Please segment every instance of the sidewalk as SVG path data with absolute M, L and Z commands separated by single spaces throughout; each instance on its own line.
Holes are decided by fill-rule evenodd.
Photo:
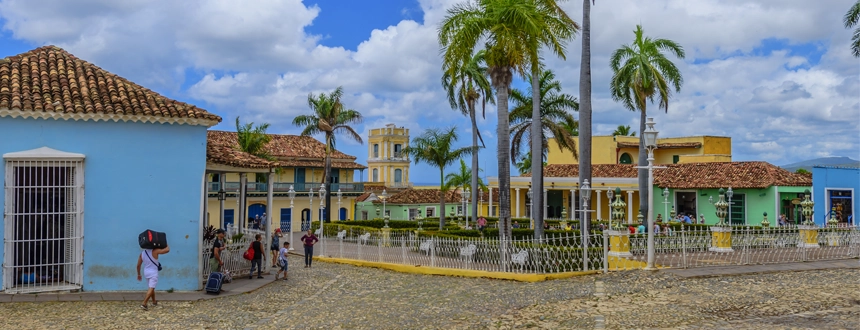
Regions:
M 0 303 L 17 302 L 41 302 L 64 301 L 140 301 L 143 299 L 144 291 L 137 291 L 135 292 L 92 292 L 70 293 L 50 293 L 28 294 L 0 294 Z M 235 278 L 232 283 L 225 283 L 222 287 L 222 291 L 219 295 L 207 294 L 202 290 L 190 292 L 176 292 L 170 293 L 163 291 L 156 291 L 157 301 L 194 301 L 212 299 L 216 298 L 241 294 L 254 291 L 274 281 L 274 275 L 270 274 L 264 274 L 263 279 L 248 279 L 247 277 Z
M 688 278 L 725 276 L 755 274 L 796 271 L 820 270 L 835 269 L 860 269 L 860 262 L 856 259 L 842 259 L 836 260 L 790 263 L 757 265 L 729 266 L 708 267 L 684 269 L 662 269 L 659 271 L 670 273 L 682 277 Z

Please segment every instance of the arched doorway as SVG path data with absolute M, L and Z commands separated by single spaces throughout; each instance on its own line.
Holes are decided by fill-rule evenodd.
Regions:
M 310 223 L 311 223 L 310 219 L 311 213 L 310 209 L 306 208 L 301 211 L 301 230 L 303 231 L 307 231 L 310 227 Z
M 256 203 L 249 206 L 247 216 L 249 221 L 247 226 L 254 229 L 260 229 L 263 223 L 262 217 L 266 212 L 266 205 L 258 203 Z M 255 218 L 261 217 L 261 221 L 258 223 L 255 222 Z
M 620 156 L 619 161 L 620 164 L 632 164 L 632 158 L 630 154 L 625 152 Z
M 342 221 L 347 219 L 348 213 L 348 212 L 346 208 L 340 208 L 339 216 L 339 220 L 341 220 Z

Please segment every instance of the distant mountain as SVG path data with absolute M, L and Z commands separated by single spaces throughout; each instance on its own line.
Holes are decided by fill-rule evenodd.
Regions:
M 783 168 L 792 172 L 793 172 L 801 168 L 805 169 L 811 172 L 813 166 L 829 166 L 852 167 L 860 167 L 860 161 L 854 160 L 848 157 L 823 157 L 825 158 L 820 158 L 808 160 L 781 166 Z

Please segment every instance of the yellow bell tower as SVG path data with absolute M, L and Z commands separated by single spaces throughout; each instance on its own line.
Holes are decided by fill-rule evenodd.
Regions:
M 409 171 L 410 161 L 407 155 L 401 151 L 408 146 L 409 140 L 409 130 L 403 127 L 397 127 L 393 124 L 388 124 L 383 128 L 371 129 L 368 138 L 368 182 L 383 183 L 386 187 L 397 188 L 403 188 L 410 187 L 409 179 Z

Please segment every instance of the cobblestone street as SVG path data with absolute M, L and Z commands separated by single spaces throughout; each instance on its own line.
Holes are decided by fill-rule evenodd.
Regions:
M 736 329 L 826 328 L 831 329 L 859 329 L 860 323 L 860 280 L 857 268 L 703 278 L 685 278 L 666 272 L 631 271 L 536 283 L 414 275 L 338 264 L 316 263 L 313 268 L 303 268 L 299 257 L 291 258 L 291 274 L 288 281 L 277 281 L 251 293 L 194 302 L 161 301 L 158 307 L 145 311 L 138 308 L 139 301 L 98 302 L 0 303 L 0 325 L 5 329 L 283 329 L 291 328 L 360 329 L 498 329 L 529 328 L 566 329 L 596 328 L 619 329 L 649 328 Z

